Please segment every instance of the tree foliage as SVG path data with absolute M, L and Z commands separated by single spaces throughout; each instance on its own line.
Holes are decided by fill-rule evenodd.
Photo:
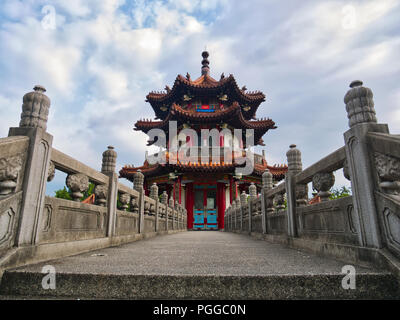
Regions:
M 345 197 L 350 196 L 352 195 L 351 190 L 351 188 L 347 188 L 344 186 L 340 187 L 342 188 L 333 188 L 329 191 L 332 193 L 330 197 L 331 200 L 336 199 L 342 198 Z
M 59 190 L 55 191 L 55 197 L 57 198 L 69 200 L 72 200 L 71 192 L 64 186 L 64 188 Z
M 69 200 L 73 200 L 72 195 L 72 191 L 68 188 L 64 186 L 64 188 L 59 190 L 55 191 L 55 197 L 57 198 Z M 83 201 L 84 200 L 94 193 L 95 184 L 93 183 L 89 183 L 89 187 L 88 190 L 83 193 L 83 197 L 79 200 Z

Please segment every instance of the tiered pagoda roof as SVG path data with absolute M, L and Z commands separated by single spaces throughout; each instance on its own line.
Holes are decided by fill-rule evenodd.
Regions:
M 252 119 L 254 117 L 259 106 L 265 100 L 265 96 L 261 91 L 247 92 L 246 87 L 239 88 L 233 75 L 226 77 L 222 75 L 219 81 L 215 80 L 209 74 L 204 74 L 197 79 L 193 81 L 188 73 L 187 76 L 178 75 L 171 90 L 167 85 L 165 92 L 150 92 L 146 98 L 146 102 L 149 102 L 153 108 L 157 118 L 164 119 L 168 116 L 169 110 L 169 106 L 181 100 L 183 96 L 189 92 L 194 95 L 199 95 L 216 96 L 222 93 L 227 95 L 231 103 L 235 101 L 246 108 L 242 110 L 243 116 L 246 120 Z
M 193 81 L 188 73 L 186 76 L 178 75 L 171 89 L 168 85 L 163 92 L 150 92 L 146 97 L 146 102 L 150 103 L 155 113 L 155 120 L 138 120 L 133 129 L 147 133 L 152 129 L 159 128 L 168 133 L 169 121 L 177 121 L 178 125 L 187 124 L 191 127 L 203 128 L 224 127 L 242 129 L 244 134 L 246 129 L 254 129 L 254 143 L 260 145 L 264 145 L 262 137 L 268 130 L 277 128 L 271 119 L 256 119 L 256 113 L 260 104 L 265 101 L 265 95 L 260 91 L 249 92 L 246 87 L 239 88 L 233 74 L 226 77 L 222 74 L 219 80 L 212 78 L 209 71 L 208 51 L 202 53 L 203 58 L 202 65 L 202 75 Z M 221 162 L 217 163 L 204 163 L 200 162 L 185 164 L 180 163 L 172 164 L 167 160 L 166 164 L 150 165 L 146 160 L 143 166 L 139 167 L 125 166 L 120 170 L 120 177 L 124 177 L 132 181 L 133 174 L 140 169 L 146 177 L 152 177 L 162 174 L 177 171 L 177 172 L 232 173 L 238 164 Z M 268 168 L 276 180 L 281 180 L 287 171 L 287 165 L 269 166 L 263 157 L 262 163 L 255 163 L 253 175 L 260 176 Z M 199 111 L 198 101 L 205 101 L 213 104 L 212 112 Z M 148 146 L 155 142 L 149 141 Z

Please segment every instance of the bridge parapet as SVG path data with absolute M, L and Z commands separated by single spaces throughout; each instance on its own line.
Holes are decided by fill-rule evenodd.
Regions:
M 137 240 L 155 235 L 186 230 L 186 211 L 179 206 L 167 207 L 159 201 L 158 189 L 156 185 L 150 197 L 146 196 L 143 189 L 143 179 L 138 176 L 132 189 L 118 182 L 118 177 L 115 170 L 117 154 L 111 145 L 102 155 L 101 171 L 96 170 L 52 147 L 53 138 L 47 131 L 47 116 L 51 100 L 44 94 L 45 90 L 42 86 L 35 86 L 35 91 L 24 96 L 20 126 L 9 130 L 9 137 L 0 139 L 0 271 L 5 268 L 56 258 Z M 51 181 L 59 170 L 67 175 L 66 182 L 73 201 L 69 200 L 46 196 L 46 182 Z M 91 197 L 84 199 L 90 183 L 94 185 Z
M 377 124 L 372 91 L 368 88 L 364 88 L 361 81 L 354 81 L 345 97 L 350 129 L 344 133 L 345 145 L 303 170 L 300 151 L 293 144 L 287 153 L 288 171 L 283 182 L 276 186 L 272 186 L 272 176 L 267 170 L 263 175 L 263 186 L 260 194 L 252 197 L 248 203 L 240 203 L 245 212 L 241 226 L 233 223 L 238 205 L 234 204 L 226 210 L 226 231 L 243 232 L 270 240 L 282 242 L 342 258 L 357 257 L 364 255 L 365 260 L 376 260 L 376 251 L 386 248 L 400 258 L 400 136 L 389 133 L 387 124 Z M 334 172 L 343 169 L 343 174 L 351 183 L 352 195 L 335 199 L 331 199 L 331 189 L 335 183 Z M 308 187 L 310 183 L 316 192 L 313 199 L 308 199 Z

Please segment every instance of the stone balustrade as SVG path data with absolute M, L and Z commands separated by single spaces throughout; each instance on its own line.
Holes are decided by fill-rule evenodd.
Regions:
M 132 189 L 118 182 L 116 171 L 117 153 L 111 145 L 102 153 L 101 171 L 96 170 L 52 147 L 52 136 L 46 132 L 48 111 L 50 107 L 50 99 L 44 94 L 46 90 L 40 86 L 36 86 L 34 91 L 23 97 L 23 110 L 19 127 L 10 128 L 8 138 L 0 138 L 0 272 L 4 268 L 60 257 L 138 240 L 160 234 L 172 233 L 186 230 L 187 222 L 186 211 L 180 205 L 167 207 L 164 193 L 159 201 L 157 185 L 152 185 L 150 197 L 146 196 L 143 189 L 143 175 L 139 171 L 135 177 Z M 72 194 L 72 201 L 53 197 L 46 196 L 46 183 L 55 177 L 59 171 L 66 173 L 66 184 Z M 89 187 L 89 183 L 93 183 L 94 202 L 88 203 L 82 202 L 85 193 Z
M 234 201 L 225 211 L 225 231 L 242 232 L 273 241 L 277 241 L 342 258 L 349 258 L 349 251 L 354 256 L 364 255 L 372 260 L 376 258 L 374 249 L 388 248 L 392 253 L 400 257 L 400 137 L 389 133 L 387 125 L 377 123 L 372 91 L 368 88 L 362 87 L 362 81 L 354 81 L 345 97 L 350 129 L 344 133 L 345 145 L 307 168 L 302 169 L 301 152 L 295 145 L 291 145 L 287 153 L 288 171 L 285 177 L 285 181 L 274 187 L 271 173 L 267 170 L 263 175 L 260 195 L 252 184 L 249 189 L 249 201 L 244 201 L 248 196 L 243 192 L 239 201 Z M 352 195 L 345 197 L 331 200 L 331 190 L 335 183 L 335 173 L 341 173 L 341 168 L 345 178 L 351 182 Z M 309 198 L 309 184 L 316 192 L 312 202 Z

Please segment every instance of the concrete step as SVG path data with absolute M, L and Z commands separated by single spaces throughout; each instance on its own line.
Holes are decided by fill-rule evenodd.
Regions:
M 225 275 L 144 275 L 122 274 L 100 274 L 68 273 L 64 272 L 56 274 L 56 289 L 43 290 L 42 285 L 43 273 L 23 270 L 11 270 L 4 273 L 0 287 L 0 293 L 4 299 L 29 299 L 29 297 L 40 297 L 52 299 L 62 298 L 83 299 L 400 299 L 399 284 L 395 277 L 389 273 L 383 272 L 362 273 L 356 276 L 356 289 L 343 289 L 341 284 L 344 274 L 297 274 L 293 275 L 275 274 L 258 276 L 250 275 L 229 276 Z

